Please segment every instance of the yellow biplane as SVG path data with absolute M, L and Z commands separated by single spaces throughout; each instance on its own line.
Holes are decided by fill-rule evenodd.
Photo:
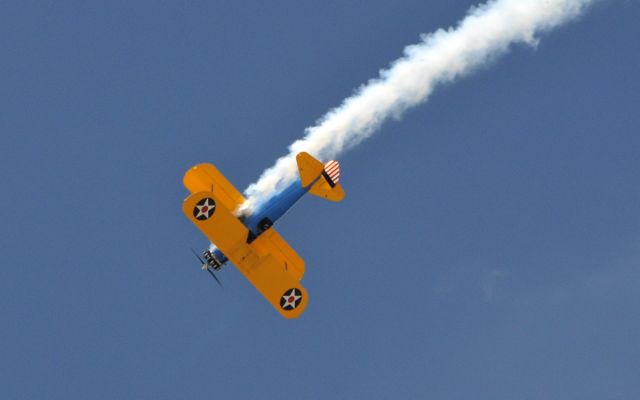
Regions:
M 273 228 L 273 224 L 307 192 L 331 201 L 341 201 L 344 197 L 344 191 L 339 183 L 340 168 L 337 160 L 323 164 L 305 152 L 296 155 L 299 175 L 289 186 L 278 192 L 247 215 L 238 216 L 237 209 L 246 199 L 212 164 L 200 164 L 191 168 L 183 178 L 184 185 L 192 193 L 183 202 L 183 212 L 217 248 L 213 251 L 205 251 L 201 260 L 203 267 L 218 280 L 215 274 L 228 261 L 232 262 L 278 312 L 287 318 L 296 318 L 303 313 L 308 303 L 307 292 L 300 282 L 305 272 L 305 264 L 302 259 Z

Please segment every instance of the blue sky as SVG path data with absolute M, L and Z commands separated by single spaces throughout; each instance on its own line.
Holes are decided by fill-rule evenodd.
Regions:
M 205 248 L 207 241 L 181 214 L 183 172 L 196 162 L 214 162 L 238 188 L 245 188 L 318 118 L 398 56 L 423 33 L 454 24 L 474 2 L 468 1 L 205 3 L 108 2 L 6 2 L 0 9 L 0 138 L 2 266 L 0 276 L 0 385 L 3 399 L 134 398 L 345 398 L 637 399 L 640 394 L 637 372 L 640 368 L 640 163 L 639 2 L 601 1 L 583 17 L 545 36 L 536 50 L 518 45 L 511 53 L 459 82 L 439 88 L 429 102 L 408 112 L 401 120 L 386 123 L 376 135 L 340 159 L 347 198 L 340 205 L 306 197 L 277 227 L 308 263 L 304 283 L 310 294 L 310 305 L 300 320 L 283 321 L 232 266 L 223 270 L 224 291 L 196 266 L 188 247 Z

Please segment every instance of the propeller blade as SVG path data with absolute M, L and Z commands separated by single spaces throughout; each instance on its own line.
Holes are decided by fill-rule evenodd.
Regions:
M 191 250 L 195 257 L 200 261 L 201 265 L 207 265 L 207 263 L 197 254 L 193 248 L 191 248 Z
M 223 286 L 221 282 L 215 274 L 211 269 L 207 268 L 207 270 L 220 286 L 222 289 L 223 287 Z
M 193 248 L 191 248 L 191 250 L 194 255 L 202 265 L 203 269 L 206 269 L 209 273 L 216 281 L 220 287 L 224 287 L 223 286 L 221 282 L 215 274 L 209 267 L 207 262 L 206 262 L 197 254 Z

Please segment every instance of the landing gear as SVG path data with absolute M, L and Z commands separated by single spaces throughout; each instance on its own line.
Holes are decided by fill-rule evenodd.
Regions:
M 260 232 L 261 233 L 265 231 L 270 228 L 273 224 L 273 222 L 268 218 L 263 218 L 258 224 L 258 228 Z

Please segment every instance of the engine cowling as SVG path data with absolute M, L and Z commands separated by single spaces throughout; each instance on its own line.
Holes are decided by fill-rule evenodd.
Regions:
M 203 257 L 205 260 L 207 264 L 207 266 L 212 268 L 217 271 L 221 269 L 222 263 L 215 257 L 211 251 L 207 250 L 208 251 L 203 252 Z

